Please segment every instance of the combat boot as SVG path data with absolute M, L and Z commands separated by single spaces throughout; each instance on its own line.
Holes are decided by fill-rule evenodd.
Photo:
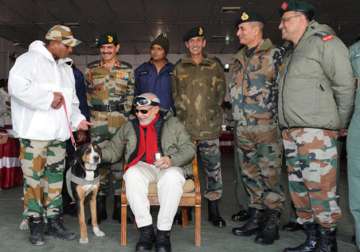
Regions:
M 156 242 L 155 247 L 155 251 L 158 252 L 171 252 L 170 232 L 171 231 L 165 231 L 157 230 Z
M 219 200 L 216 200 L 212 201 L 208 200 L 208 220 L 215 226 L 221 228 L 226 226 L 226 222 L 225 221 L 220 215 L 218 205 Z
M 336 231 L 335 229 L 327 229 L 323 227 L 320 227 L 319 236 L 320 234 L 319 247 L 318 252 L 337 252 L 337 248 Z
M 280 213 L 279 211 L 270 209 L 267 209 L 265 213 L 265 219 L 266 217 L 265 225 L 257 235 L 255 239 L 255 243 L 261 244 L 264 245 L 269 245 L 274 243 L 274 241 L 279 239 L 279 231 Z
M 243 226 L 235 228 L 232 229 L 232 233 L 235 235 L 240 236 L 250 236 L 260 231 L 264 216 L 264 210 L 257 209 L 253 208 L 249 208 L 250 216 L 250 218 Z
M 153 244 L 155 241 L 155 235 L 154 230 L 152 225 L 147 225 L 149 226 L 145 226 L 138 229 L 140 230 L 140 235 L 139 240 L 136 245 L 136 252 L 149 251 L 151 251 L 153 246 Z
M 62 220 L 61 216 L 57 216 L 53 218 L 48 218 L 47 229 L 45 234 L 51 236 L 64 240 L 73 240 L 76 238 L 76 234 L 66 229 L 63 223 L 63 218 Z
M 305 223 L 303 226 L 306 235 L 306 239 L 305 242 L 296 247 L 292 248 L 286 248 L 282 251 L 284 252 L 313 252 L 318 251 L 317 249 L 319 245 L 319 234 L 318 225 L 315 223 Z
M 238 222 L 242 222 L 248 220 L 250 217 L 250 215 L 248 211 L 243 209 L 240 209 L 239 212 L 236 213 L 232 215 L 231 220 L 232 218 L 232 221 Z
M 30 235 L 29 239 L 32 244 L 38 246 L 44 245 L 45 244 L 44 237 L 44 227 L 43 218 L 41 217 L 29 217 L 29 221 Z
M 106 196 L 102 195 L 100 196 L 98 195 L 96 199 L 97 218 L 97 222 L 99 225 L 102 221 L 107 219 L 106 201 Z M 92 224 L 91 218 L 89 218 L 87 224 L 90 225 Z

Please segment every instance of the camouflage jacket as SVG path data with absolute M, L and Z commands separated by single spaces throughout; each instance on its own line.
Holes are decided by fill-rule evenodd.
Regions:
M 134 93 L 134 74 L 131 65 L 125 62 L 117 62 L 114 67 L 110 70 L 102 66 L 101 61 L 96 61 L 89 64 L 85 73 L 88 86 L 88 92 L 87 96 L 88 104 L 91 110 L 93 105 L 104 105 L 123 104 L 124 109 L 120 113 L 128 114 L 131 110 Z
M 231 74 L 232 78 L 228 86 L 228 90 L 232 105 L 233 117 L 241 126 L 267 125 L 276 123 L 277 113 L 277 86 L 276 82 L 277 66 L 275 60 L 276 56 L 279 52 L 274 47 L 272 43 L 268 38 L 249 56 L 246 55 L 246 47 L 242 48 L 234 57 L 234 61 L 231 67 Z
M 204 140 L 213 139 L 219 137 L 222 123 L 222 110 L 221 105 L 224 99 L 226 87 L 224 72 L 220 62 L 216 59 L 205 57 L 201 63 L 197 65 L 192 61 L 191 57 L 188 56 L 181 59 L 176 65 L 174 69 L 172 88 L 173 96 L 176 110 L 178 118 L 184 125 L 194 140 Z

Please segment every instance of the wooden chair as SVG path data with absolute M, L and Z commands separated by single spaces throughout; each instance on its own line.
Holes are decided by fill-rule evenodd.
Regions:
M 185 184 L 193 184 L 193 189 L 189 192 L 184 192 L 181 198 L 180 202 L 179 207 L 181 207 L 182 221 L 182 226 L 183 228 L 187 226 L 189 222 L 188 219 L 188 207 L 195 207 L 195 245 L 200 247 L 201 243 L 201 200 L 200 185 L 198 173 L 198 163 L 195 157 L 192 163 L 193 173 L 193 180 L 188 179 Z M 120 242 L 122 246 L 127 246 L 127 206 L 128 206 L 125 188 L 125 183 L 123 180 L 122 184 L 121 201 L 121 237 Z M 149 192 L 148 196 L 150 205 L 159 205 L 158 196 L 156 190 L 156 184 L 152 182 L 149 186 Z

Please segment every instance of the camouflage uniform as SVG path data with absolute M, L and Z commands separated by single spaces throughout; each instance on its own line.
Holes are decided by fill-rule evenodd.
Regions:
M 36 217 L 45 216 L 48 218 L 56 217 L 61 211 L 62 207 L 62 201 L 61 194 L 63 182 L 63 176 L 65 152 L 65 143 L 57 140 L 47 141 L 20 139 L 21 148 L 20 151 L 20 157 L 22 165 L 22 169 L 24 176 L 24 216 L 32 216 Z
M 92 142 L 103 145 L 113 137 L 118 129 L 126 122 L 132 106 L 132 102 L 134 95 L 134 76 L 132 66 L 128 63 L 116 61 L 118 62 L 109 70 L 103 66 L 101 61 L 97 61 L 89 64 L 86 73 L 86 78 L 88 85 L 88 93 L 87 98 L 91 113 L 91 121 L 93 124 L 90 131 Z M 112 171 L 115 195 L 120 195 L 120 180 L 122 173 L 122 165 L 118 163 L 116 164 L 105 164 L 100 167 L 101 178 L 99 195 L 102 196 L 108 195 L 110 184 L 110 174 Z M 104 110 L 107 105 L 108 109 Z
M 242 179 L 246 189 L 250 196 L 250 202 L 249 207 L 258 209 L 262 209 L 266 208 L 279 210 L 283 207 L 284 196 L 279 183 L 281 168 L 281 147 L 276 118 L 277 92 L 277 86 L 275 82 L 276 66 L 274 62 L 275 55 L 278 51 L 273 46 L 270 40 L 266 38 L 262 44 L 252 51 L 244 47 L 235 55 L 235 59 L 231 68 L 232 76 L 232 80 L 229 84 L 229 91 L 233 112 L 233 117 L 236 123 L 235 132 L 235 143 L 236 151 L 242 172 Z
M 204 168 L 206 175 L 206 182 L 205 197 L 211 201 L 216 200 L 221 198 L 222 194 L 221 157 L 219 147 L 219 139 L 222 121 L 222 111 L 221 107 L 225 94 L 225 79 L 223 69 L 218 60 L 205 57 L 201 63 L 197 65 L 192 61 L 191 57 L 188 56 L 181 59 L 175 66 L 173 80 L 173 96 L 178 118 L 185 126 L 194 141 L 196 141 L 200 159 L 200 165 Z
M 289 187 L 298 218 L 297 221 L 301 224 L 315 221 L 328 228 L 336 227 L 336 222 L 341 216 L 341 211 L 337 203 L 336 185 L 337 153 L 337 131 L 329 130 L 306 128 L 300 128 L 298 129 L 287 129 L 282 131 L 284 146 L 286 151 L 289 182 Z

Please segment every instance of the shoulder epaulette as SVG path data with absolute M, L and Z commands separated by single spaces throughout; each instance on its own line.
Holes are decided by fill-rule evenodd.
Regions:
M 121 61 L 121 66 L 119 67 L 123 68 L 127 68 L 132 69 L 132 65 L 130 63 L 123 61 Z
M 100 66 L 100 60 L 96 60 L 96 61 L 91 62 L 87 64 L 87 68 L 92 68 Z
M 314 35 L 319 37 L 324 41 L 329 41 L 333 39 L 335 37 L 330 33 L 322 31 L 319 31 L 314 34 Z

